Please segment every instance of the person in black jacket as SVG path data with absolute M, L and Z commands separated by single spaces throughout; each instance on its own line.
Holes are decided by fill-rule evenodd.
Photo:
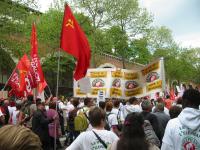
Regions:
M 49 143 L 50 139 L 48 129 L 48 124 L 52 122 L 53 122 L 56 117 L 56 116 L 51 119 L 47 119 L 45 113 L 45 105 L 40 101 L 42 100 L 38 100 L 36 103 L 37 107 L 37 111 L 34 112 L 32 120 L 32 129 L 34 133 L 38 135 L 41 141 L 43 150 L 50 150 Z
M 160 129 L 160 125 L 158 119 L 155 114 L 151 113 L 152 109 L 152 105 L 150 100 L 144 100 L 141 105 L 142 109 L 143 110 L 141 114 L 143 115 L 144 119 L 144 120 L 148 120 L 151 124 L 153 128 L 153 129 L 160 141 L 162 140 L 162 137 Z

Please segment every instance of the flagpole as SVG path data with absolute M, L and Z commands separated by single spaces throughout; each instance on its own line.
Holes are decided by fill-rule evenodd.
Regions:
M 3 91 L 7 85 L 9 80 L 10 80 L 12 76 L 16 69 L 17 68 L 15 68 L 10 76 L 6 82 L 4 86 L 1 91 Z
M 58 58 L 57 71 L 57 80 L 56 93 L 57 100 L 58 100 L 59 86 L 59 78 L 60 64 L 60 48 L 58 51 Z M 55 133 L 54 144 L 54 150 L 56 150 L 56 121 L 55 123 L 55 128 L 54 135 Z M 58 103 L 56 100 L 56 112 L 58 112 Z
M 52 94 L 51 90 L 48 84 L 47 85 L 48 89 L 50 93 L 51 96 Z

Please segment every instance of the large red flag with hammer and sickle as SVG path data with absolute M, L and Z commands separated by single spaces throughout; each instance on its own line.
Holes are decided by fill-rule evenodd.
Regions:
M 69 6 L 65 4 L 65 8 L 63 21 L 61 35 L 61 39 L 60 48 L 61 48 L 65 51 L 73 56 L 77 59 L 77 63 L 74 75 L 74 79 L 77 80 L 81 79 L 81 78 L 85 77 L 85 76 L 90 65 L 90 58 L 91 56 L 90 51 L 90 47 L 87 38 L 81 28 L 73 15 Z

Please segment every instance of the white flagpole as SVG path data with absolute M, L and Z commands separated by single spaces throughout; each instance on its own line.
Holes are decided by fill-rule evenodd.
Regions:
M 166 82 L 165 71 L 164 62 L 164 58 L 162 57 L 160 58 L 161 64 L 161 72 L 162 86 L 162 90 L 165 94 L 166 90 Z
M 51 90 L 48 84 L 47 85 L 48 89 L 50 93 L 51 96 L 52 94 Z
M 60 48 L 58 51 L 58 59 L 57 72 L 57 81 L 56 92 L 56 96 L 58 99 L 59 87 L 59 78 L 60 64 Z M 55 128 L 54 135 L 55 133 L 54 144 L 54 150 L 56 150 L 56 121 L 55 123 Z M 57 106 L 58 108 L 58 104 L 56 101 L 56 113 L 58 111 Z

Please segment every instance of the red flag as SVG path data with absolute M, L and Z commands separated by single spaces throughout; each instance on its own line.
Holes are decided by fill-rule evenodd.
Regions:
M 79 25 L 76 20 L 71 11 L 70 7 L 67 4 L 65 7 L 63 22 L 61 34 L 61 39 L 60 48 L 61 48 L 65 51 L 73 56 L 77 59 L 77 63 L 74 75 L 75 80 L 78 80 L 82 78 L 86 75 L 88 67 L 90 66 L 90 47 L 87 39 L 84 33 Z
M 42 92 L 47 85 L 46 81 L 39 83 L 38 90 L 39 93 L 43 93 Z
M 38 56 L 38 46 L 37 41 L 36 28 L 34 22 L 32 26 L 31 42 L 31 66 L 33 70 L 34 75 L 37 82 L 42 82 L 44 81 L 44 77 L 42 69 L 40 62 L 40 60 Z
M 20 83 L 18 82 L 20 82 L 19 78 L 19 74 L 17 72 L 16 68 L 15 68 L 12 74 L 11 75 L 11 76 L 8 81 L 8 85 L 12 88 L 9 92 L 9 96 L 14 95 L 16 95 L 18 97 L 23 97 L 23 92 L 21 92 L 19 91 L 20 87 Z
M 35 80 L 35 84 L 33 81 L 34 89 L 36 87 L 42 86 L 39 84 L 46 85 L 46 80 L 45 82 L 44 76 L 40 62 L 40 60 L 38 56 L 38 48 L 37 37 L 35 24 L 33 23 L 32 27 L 31 42 L 31 73 L 33 76 L 33 80 L 34 82 Z M 40 88 L 39 92 L 41 90 Z M 46 86 L 43 88 L 44 89 Z
M 17 68 L 19 71 L 20 82 L 20 86 L 19 91 L 25 91 L 26 89 L 26 85 L 25 78 L 30 68 L 30 62 L 26 54 L 20 59 L 20 60 L 18 64 L 17 63 Z
M 16 68 L 15 68 L 12 74 L 11 75 L 11 76 L 8 81 L 8 85 L 10 85 L 12 89 L 19 89 L 20 85 L 19 84 L 19 76 L 17 72 L 16 73 Z

